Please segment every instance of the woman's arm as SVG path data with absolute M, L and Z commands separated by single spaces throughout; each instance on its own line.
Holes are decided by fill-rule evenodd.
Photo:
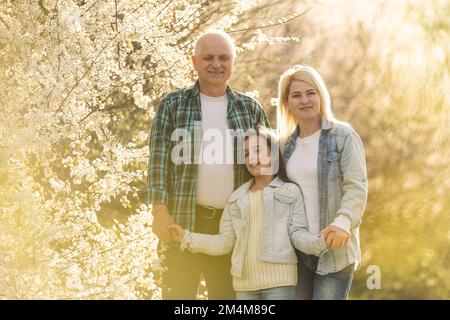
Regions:
M 362 142 L 358 134 L 352 130 L 353 131 L 345 136 L 342 149 L 340 161 L 340 167 L 342 175 L 343 196 L 341 201 L 339 210 L 337 212 L 337 221 L 345 221 L 345 217 L 349 220 L 351 229 L 358 228 L 361 222 L 367 200 L 368 188 L 367 173 L 364 149 Z
M 219 234 L 214 235 L 195 233 L 185 230 L 183 238 L 180 247 L 181 250 L 187 249 L 191 252 L 196 253 L 204 253 L 210 255 L 223 255 L 232 251 L 236 239 L 234 230 L 232 224 L 230 212 L 229 208 L 229 204 L 227 204 L 223 212 L 220 222 L 220 229 Z
M 291 241 L 294 247 L 299 250 L 306 254 L 311 255 L 321 256 L 327 249 L 325 242 L 325 238 L 317 234 L 310 233 L 308 230 L 307 218 L 303 198 L 301 195 L 294 205 L 293 212 L 289 229 L 289 233 Z

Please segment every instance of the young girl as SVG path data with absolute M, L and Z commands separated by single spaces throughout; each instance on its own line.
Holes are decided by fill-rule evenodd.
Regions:
M 248 171 L 254 178 L 241 186 L 230 196 L 221 217 L 219 234 L 211 235 L 188 232 L 177 225 L 169 226 L 176 232 L 176 240 L 181 242 L 181 250 L 187 249 L 194 253 L 203 253 L 211 255 L 223 255 L 233 251 L 231 272 L 237 300 L 295 300 L 297 280 L 297 257 L 291 242 L 298 246 L 308 246 L 317 252 L 326 251 L 324 237 L 306 232 L 306 216 L 301 189 L 295 184 L 288 182 L 278 143 L 268 131 L 261 130 L 245 138 L 245 164 Z

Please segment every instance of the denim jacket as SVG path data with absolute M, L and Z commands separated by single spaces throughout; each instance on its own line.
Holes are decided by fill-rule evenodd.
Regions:
M 297 264 L 296 254 L 289 235 L 289 229 L 298 230 L 306 227 L 306 213 L 302 194 L 300 189 L 295 183 L 287 183 L 276 177 L 263 191 L 263 207 L 261 243 L 259 247 L 258 258 L 263 261 L 276 263 Z M 233 251 L 231 260 L 232 264 L 231 273 L 234 277 L 241 277 L 246 252 L 248 245 L 249 223 L 249 201 L 248 192 L 253 183 L 253 179 L 241 186 L 232 193 L 226 205 L 221 218 L 219 234 L 213 235 L 194 233 L 185 230 L 185 234 L 180 246 L 181 250 L 188 249 L 192 252 L 213 255 L 222 255 Z M 293 243 L 304 248 L 308 248 L 312 252 L 320 253 L 327 250 L 324 239 L 306 232 L 294 232 L 295 239 Z
M 319 143 L 318 166 L 318 187 L 320 211 L 320 229 L 324 228 L 333 222 L 338 215 L 343 215 L 351 221 L 350 232 L 350 242 L 342 248 L 331 250 L 318 254 L 305 248 L 298 248 L 304 253 L 320 256 L 316 272 L 321 275 L 340 271 L 351 264 L 355 264 L 355 269 L 359 268 L 361 259 L 359 233 L 359 229 L 367 200 L 368 186 L 366 165 L 363 144 L 358 134 L 350 126 L 338 122 L 333 125 L 322 119 L 322 129 Z M 286 142 L 284 149 L 284 160 L 287 162 L 295 150 L 297 137 L 300 130 L 298 126 L 294 132 Z M 296 230 L 301 233 L 306 230 Z

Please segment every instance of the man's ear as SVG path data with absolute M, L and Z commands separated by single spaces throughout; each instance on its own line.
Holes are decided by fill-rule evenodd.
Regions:
M 196 56 L 194 55 L 192 55 L 191 58 L 192 63 L 195 68 L 196 62 Z

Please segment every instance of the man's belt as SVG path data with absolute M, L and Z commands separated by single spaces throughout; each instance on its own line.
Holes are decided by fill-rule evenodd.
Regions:
M 212 207 L 206 206 L 196 205 L 196 214 L 201 217 L 207 219 L 214 220 L 212 219 L 220 218 L 222 214 L 223 210 L 224 209 L 219 209 Z

